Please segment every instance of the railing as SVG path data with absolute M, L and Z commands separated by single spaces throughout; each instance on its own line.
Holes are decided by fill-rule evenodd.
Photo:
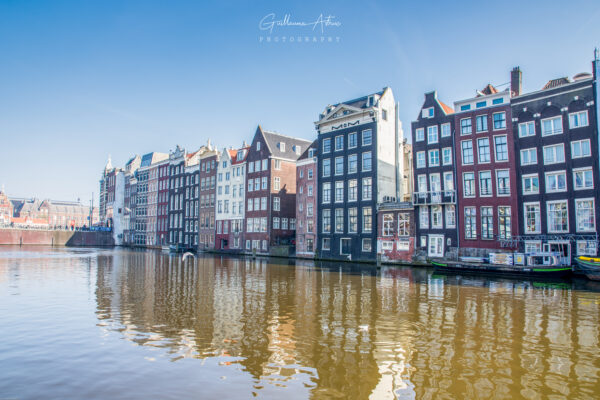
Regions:
M 440 191 L 417 192 L 413 193 L 413 205 L 445 204 L 452 204 L 456 203 L 456 190 L 444 190 Z

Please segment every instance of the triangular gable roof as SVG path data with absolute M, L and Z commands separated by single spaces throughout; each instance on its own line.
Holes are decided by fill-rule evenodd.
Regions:
M 451 107 L 447 105 L 440 100 L 436 98 L 436 100 L 446 115 L 452 114 L 454 113 L 454 109 Z
M 311 142 L 305 139 L 295 138 L 278 133 L 264 130 L 259 125 L 258 130 L 263 137 L 272 156 L 278 157 L 295 161 L 301 155 L 303 150 L 310 146 Z M 283 143 L 285 147 L 283 152 L 278 144 Z M 296 148 L 300 148 L 300 154 L 296 153 Z

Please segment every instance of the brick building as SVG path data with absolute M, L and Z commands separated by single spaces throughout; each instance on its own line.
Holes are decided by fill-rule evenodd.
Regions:
M 296 162 L 304 150 L 310 146 L 311 142 L 264 130 L 258 126 L 250 147 L 247 158 L 246 203 L 246 210 L 245 219 L 246 223 L 245 244 L 246 251 L 255 251 L 261 253 L 269 253 L 272 246 L 281 245 L 291 246 L 295 240 L 296 218 Z
M 3 190 L 0 190 L 0 224 L 10 224 L 11 220 L 13 216 L 13 207 L 11 202 L 8 197 Z
M 200 155 L 199 162 L 200 172 L 199 170 L 200 188 L 199 223 L 199 239 L 198 250 L 213 250 L 215 247 L 215 222 L 216 192 L 217 166 L 220 155 L 218 150 L 214 148 L 209 141 L 204 152 Z
M 156 239 L 156 243 L 161 246 L 165 246 L 168 244 L 169 232 L 168 226 L 169 220 L 169 215 L 168 211 L 169 205 L 169 195 L 170 173 L 170 165 L 168 160 L 158 163 L 158 186 L 157 209 L 157 220 Z
M 378 204 L 377 211 L 378 228 L 377 235 L 377 252 L 383 261 L 398 261 L 411 262 L 415 251 L 415 236 L 416 232 L 415 227 L 415 214 L 412 202 L 388 202 Z
M 296 166 L 296 255 L 302 257 L 314 257 L 318 237 L 317 232 L 317 192 L 316 194 L 317 182 L 318 166 L 316 155 L 318 141 L 314 141 L 309 148 L 305 150 L 298 160 Z

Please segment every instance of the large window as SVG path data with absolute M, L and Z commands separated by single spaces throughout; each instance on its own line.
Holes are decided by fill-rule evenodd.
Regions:
M 426 166 L 426 156 L 424 151 L 420 151 L 415 155 L 417 156 L 416 159 L 417 168 L 425 168 Z
M 323 177 L 329 177 L 331 174 L 331 159 L 323 159 L 322 163 L 323 169 Z
M 424 141 L 424 128 L 417 128 L 415 132 L 415 141 Z
M 529 122 L 520 123 L 518 126 L 519 137 L 521 138 L 535 135 L 535 125 L 534 121 L 527 121 Z
M 493 207 L 481 207 L 481 219 L 482 239 L 493 239 Z
M 466 140 L 468 141 L 462 141 L 461 143 L 462 157 L 462 164 L 465 165 L 473 164 L 473 145 L 471 140 Z
M 344 182 L 342 181 L 336 181 L 335 184 L 335 203 L 339 203 L 344 201 Z
M 546 146 L 543 148 L 544 164 L 546 165 L 565 162 L 564 144 L 558 144 L 556 145 Z
M 330 250 L 331 240 L 330 238 L 323 238 L 322 241 L 322 250 Z
M 322 192 L 323 198 L 322 202 L 325 203 L 330 203 L 331 201 L 331 183 L 327 182 L 325 183 L 323 183 Z
M 505 136 L 496 136 L 495 138 L 494 136 L 495 150 L 495 159 L 497 162 L 502 161 L 507 161 L 508 159 L 508 154 L 507 137 Z
M 398 236 L 409 236 L 410 234 L 410 221 L 409 214 L 405 213 L 402 213 L 398 214 Z
M 478 152 L 478 162 L 481 163 L 488 163 L 491 161 L 490 156 L 490 150 L 489 139 L 487 138 L 479 138 L 478 140 L 477 138 Z
M 538 194 L 539 192 L 539 181 L 538 174 L 531 174 L 529 175 L 524 175 L 522 178 L 522 191 L 523 195 Z
M 547 215 L 548 233 L 555 233 L 568 232 L 568 216 L 567 201 L 555 201 L 547 203 Z
M 441 137 L 450 137 L 451 135 L 451 128 L 450 123 L 445 123 L 441 125 Z
M 438 166 L 439 166 L 439 150 L 437 149 L 432 149 L 434 150 L 429 150 L 429 167 Z
M 330 153 L 331 151 L 331 139 L 329 138 L 324 138 L 322 142 L 323 149 L 323 153 Z
M 450 191 L 454 190 L 453 172 L 449 171 L 451 172 L 445 172 L 443 173 L 444 183 L 444 190 L 446 191 Z
M 588 157 L 591 155 L 591 151 L 590 140 L 586 139 L 587 140 L 583 140 L 575 141 L 571 142 L 571 158 L 579 158 Z
M 522 166 L 527 165 L 532 165 L 537 164 L 537 149 L 535 148 L 532 148 L 528 149 L 524 149 L 520 151 L 521 164 Z
M 497 196 L 505 196 L 510 195 L 510 183 L 509 170 L 496 170 L 497 192 Z
M 362 146 L 367 146 L 372 144 L 372 131 L 371 129 L 367 129 L 362 131 Z
M 322 229 L 323 233 L 330 233 L 331 231 L 331 210 L 329 209 L 324 209 L 322 212 Z
M 571 129 L 588 126 L 588 115 L 587 110 L 586 110 L 578 112 L 572 113 L 569 114 L 569 125 L 570 129 Z
M 575 199 L 576 216 L 576 220 L 577 232 L 595 232 L 595 218 L 594 199 Z
M 433 144 L 438 143 L 438 127 L 439 126 L 435 125 L 433 126 L 429 126 L 427 127 L 428 139 L 428 144 Z
M 472 122 L 471 118 L 460 119 L 461 136 L 462 135 L 467 135 L 472 133 Z
M 370 233 L 372 230 L 372 208 L 370 207 L 364 207 L 363 209 L 362 224 L 362 232 L 365 233 Z
M 511 207 L 507 206 L 498 206 L 498 226 L 499 230 L 498 231 L 500 239 L 509 239 L 512 237 L 511 230 Z
M 335 139 L 334 144 L 335 142 L 335 151 L 340 151 L 344 149 L 344 136 L 340 135 L 341 136 L 336 136 Z
M 422 229 L 428 229 L 429 227 L 429 208 L 426 206 L 420 206 L 419 209 L 419 227 Z
M 465 207 L 464 212 L 465 210 L 465 239 L 476 239 L 477 232 L 476 221 L 476 207 Z
M 335 209 L 335 232 L 338 233 L 343 233 L 344 217 L 344 210 L 340 208 L 336 208 L 338 209 Z
M 562 121 L 562 116 L 558 116 L 556 117 L 549 118 L 541 120 L 541 132 L 542 136 L 548 136 L 557 134 L 561 134 L 563 132 Z
M 362 199 L 365 200 L 371 200 L 372 198 L 372 178 L 368 177 L 369 178 L 363 178 L 362 183 Z
M 525 225 L 525 233 L 530 234 L 541 233 L 541 216 L 540 207 L 539 203 L 524 203 Z
M 475 195 L 475 177 L 473 172 L 467 172 L 463 174 L 463 189 L 464 197 L 474 197 Z
M 357 171 L 357 154 L 352 154 L 348 156 L 348 172 L 349 174 L 358 172 Z
M 348 232 L 351 233 L 357 233 L 358 229 L 358 225 L 357 208 L 353 207 L 348 209 Z
M 353 132 L 348 134 L 348 148 L 353 148 L 357 147 L 357 133 L 355 132 Z
M 492 195 L 492 180 L 491 171 L 483 171 L 479 172 L 479 182 L 480 196 L 488 196 Z
M 446 227 L 448 228 L 452 228 L 456 226 L 456 222 L 455 207 L 454 205 L 446 205 Z
M 348 181 L 348 201 L 357 201 L 357 181 L 356 179 L 352 179 Z
M 372 169 L 372 154 L 369 150 L 369 152 L 366 152 L 362 153 L 362 171 L 364 172 L 373 170 Z
M 342 157 L 336 157 L 335 160 L 335 174 L 336 176 L 343 175 L 344 171 L 344 158 Z
M 483 132 L 488 130 L 488 122 L 487 115 L 480 115 L 476 117 L 476 132 Z
M 594 187 L 593 178 L 593 173 L 592 168 L 584 168 L 580 169 L 577 169 L 573 171 L 574 190 L 578 190 L 591 189 Z
M 442 149 L 442 161 L 443 165 L 451 165 L 452 163 L 452 148 L 448 147 Z
M 393 236 L 394 233 L 393 228 L 394 222 L 394 218 L 393 214 L 389 213 L 385 213 L 387 214 L 383 214 L 383 236 Z
M 439 206 L 432 206 L 431 209 L 431 222 L 432 228 L 436 229 L 440 229 L 443 228 L 443 216 L 442 207 L 438 205 Z
M 506 129 L 506 113 L 504 112 L 500 112 L 498 113 L 494 113 L 493 116 L 493 129 L 496 130 L 502 129 Z
M 556 172 L 550 172 L 546 173 L 546 192 L 548 193 L 557 192 L 561 192 L 566 191 L 566 171 L 558 171 Z

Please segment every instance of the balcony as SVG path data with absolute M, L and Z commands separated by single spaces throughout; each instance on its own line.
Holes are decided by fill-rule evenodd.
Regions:
M 413 193 L 413 205 L 425 205 L 448 204 L 456 204 L 456 190 L 442 190 L 444 191 L 439 191 L 417 192 Z

